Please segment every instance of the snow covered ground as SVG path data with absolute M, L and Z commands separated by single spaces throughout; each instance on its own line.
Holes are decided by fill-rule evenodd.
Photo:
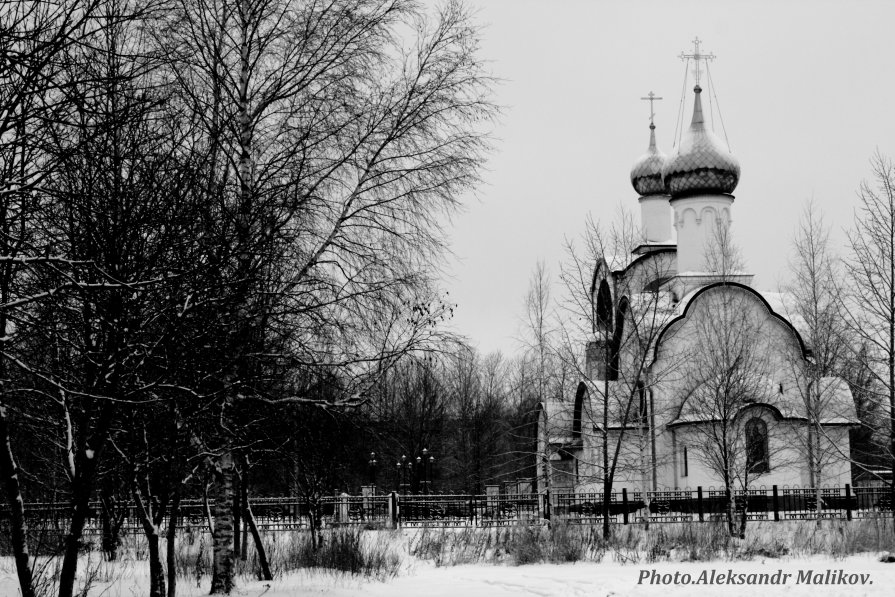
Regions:
M 432 563 L 419 561 L 407 564 L 398 579 L 382 582 L 317 571 L 291 574 L 272 582 L 240 580 L 236 595 L 247 597 L 291 597 L 297 595 L 336 597 L 370 596 L 375 597 L 500 597 L 507 596 L 562 597 L 649 596 L 675 597 L 696 595 L 807 596 L 835 595 L 840 596 L 891 595 L 895 580 L 895 564 L 880 563 L 875 553 L 838 559 L 816 556 L 807 558 L 757 559 L 752 561 L 638 564 L 622 564 L 615 562 L 550 565 L 471 565 L 437 568 Z M 138 597 L 147 593 L 146 572 L 138 561 L 114 574 L 103 572 L 90 595 L 94 597 Z M 8 557 L 0 565 L 0 597 L 12 597 L 18 594 L 12 563 Z M 178 595 L 196 597 L 208 594 L 207 577 L 201 588 L 183 579 L 179 584 Z M 711 581 L 714 570 L 714 584 L 649 584 L 650 579 L 662 580 L 663 575 L 678 575 L 678 579 Z M 785 584 L 730 585 L 726 583 L 731 572 L 735 581 L 785 581 Z
M 284 597 L 301 594 L 334 597 L 370 596 L 395 597 L 500 597 L 507 596 L 562 597 L 649 596 L 673 597 L 697 595 L 766 595 L 810 596 L 827 595 L 844 596 L 891 595 L 895 580 L 895 564 L 884 564 L 869 554 L 837 560 L 822 558 L 705 563 L 660 563 L 652 566 L 626 565 L 615 563 L 585 563 L 558 565 L 497 566 L 485 565 L 438 568 L 427 564 L 418 564 L 391 582 L 369 582 L 319 575 L 289 578 L 266 589 L 266 582 L 243 586 L 244 596 Z M 707 580 L 711 579 L 712 570 L 716 571 L 715 580 L 731 571 L 737 581 L 740 574 L 767 574 L 770 581 L 780 569 L 779 578 L 792 574 L 785 585 L 761 585 L 739 586 L 723 584 L 701 585 L 677 585 L 647 584 L 653 570 L 659 575 L 689 574 L 691 582 L 704 573 Z M 804 582 L 808 570 L 813 571 L 813 580 L 840 581 L 838 570 L 845 570 L 845 580 L 868 581 L 865 585 L 835 585 L 797 584 L 799 572 Z M 637 583 L 643 573 L 644 584 Z

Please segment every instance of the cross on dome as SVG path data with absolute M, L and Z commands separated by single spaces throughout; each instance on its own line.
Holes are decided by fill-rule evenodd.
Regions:
M 697 37 L 692 42 L 694 45 L 694 52 L 691 54 L 686 54 L 682 52 L 679 56 L 681 60 L 687 61 L 693 59 L 695 63 L 695 67 L 694 71 L 696 86 L 699 86 L 701 70 L 700 72 L 700 60 L 707 62 L 716 58 L 716 56 L 712 53 L 706 54 L 700 53 L 700 46 L 703 42 Z
M 654 101 L 661 100 L 664 98 L 655 95 L 651 90 L 647 97 L 641 97 L 641 100 L 648 100 L 650 103 L 650 119 L 651 129 L 654 125 L 654 118 L 655 114 L 654 109 Z

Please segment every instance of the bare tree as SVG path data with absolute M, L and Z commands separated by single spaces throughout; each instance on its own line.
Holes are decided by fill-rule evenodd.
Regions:
M 209 218 L 229 250 L 215 253 L 221 267 L 219 291 L 230 312 L 221 319 L 231 341 L 220 345 L 225 400 L 252 396 L 273 401 L 314 402 L 310 389 L 337 369 L 344 394 L 335 400 L 341 406 L 362 403 L 383 367 L 413 346 L 445 310 L 433 309 L 429 271 L 442 247 L 442 218 L 456 207 L 458 194 L 474 185 L 486 139 L 481 125 L 495 114 L 488 97 L 489 79 L 477 57 L 477 32 L 460 4 L 450 1 L 431 19 L 412 1 L 340 0 L 325 3 L 277 0 L 181 2 L 176 23 L 164 34 L 176 54 L 174 70 L 186 104 L 204 128 L 201 144 L 208 147 L 206 190 L 215 208 Z M 233 543 L 229 514 L 221 509 L 215 527 L 215 572 L 212 593 L 228 593 L 233 586 L 228 546 Z M 273 359 L 294 365 L 287 384 L 265 384 L 264 370 Z M 230 467 L 221 462 L 220 481 L 229 486 Z M 414 32 L 410 47 L 400 35 Z
M 680 432 L 680 444 L 723 483 L 729 534 L 744 537 L 748 503 L 744 494 L 756 479 L 770 471 L 770 445 L 783 441 L 784 427 L 776 425 L 770 406 L 776 408 L 777 402 L 772 380 L 779 365 L 774 356 L 781 338 L 768 322 L 765 308 L 752 294 L 735 283 L 743 268 L 739 252 L 732 242 L 728 225 L 718 222 L 706 244 L 706 269 L 719 283 L 701 293 L 696 303 L 687 305 L 687 318 L 672 331 L 675 340 L 665 350 L 678 353 L 680 368 L 675 372 L 673 384 L 681 393 L 676 400 L 680 406 L 675 422 L 687 424 L 687 433 Z M 794 350 L 792 338 L 783 337 L 783 354 Z M 782 451 L 775 449 L 775 467 L 791 464 L 780 460 Z M 742 492 L 744 497 L 737 501 L 736 492 Z
M 873 377 L 871 387 L 875 387 L 881 409 L 886 411 L 883 429 L 887 439 L 880 447 L 888 460 L 893 475 L 890 481 L 890 503 L 895 504 L 895 409 L 895 166 L 889 158 L 878 152 L 871 160 L 871 179 L 861 183 L 858 195 L 859 205 L 855 215 L 854 228 L 848 234 L 851 255 L 844 265 L 852 291 L 846 312 L 851 330 L 864 348 L 870 365 L 865 371 Z
M 651 366 L 654 347 L 660 333 L 673 314 L 667 293 L 659 290 L 672 273 L 673 264 L 666 253 L 659 252 L 637 260 L 633 252 L 643 238 L 630 213 L 621 210 L 617 223 L 606 229 L 588 218 L 581 245 L 567 243 L 567 261 L 563 268 L 562 279 L 565 287 L 564 320 L 561 351 L 564 363 L 574 371 L 586 388 L 585 401 L 597 403 L 596 409 L 585 408 L 581 413 L 582 421 L 574 423 L 584 437 L 591 434 L 590 429 L 597 429 L 599 455 L 585 453 L 586 476 L 601 483 L 603 492 L 603 534 L 609 537 L 610 496 L 618 474 L 639 478 L 648 502 L 648 488 L 655 488 L 655 477 L 649 474 L 657 468 L 654 431 L 656 415 L 651 398 L 653 386 L 663 379 L 665 372 Z M 587 345 L 584 356 L 579 348 Z
M 757 477 L 770 470 L 767 457 L 770 427 L 761 415 L 746 417 L 743 410 L 752 405 L 770 402 L 769 376 L 770 370 L 768 335 L 750 302 L 744 299 L 740 289 L 718 286 L 702 295 L 687 318 L 694 323 L 688 332 L 687 353 L 681 373 L 685 390 L 679 420 L 690 423 L 690 435 L 680 443 L 722 481 L 728 506 L 727 519 L 731 535 L 742 535 L 745 531 L 745 505 L 741 504 L 741 519 L 737 520 L 736 491 L 747 490 Z
M 17 313 L 48 295 L 40 291 L 33 295 L 24 290 L 23 283 L 35 270 L 47 267 L 65 267 L 65 261 L 40 242 L 38 216 L 45 203 L 46 196 L 36 191 L 53 164 L 42 151 L 47 140 L 45 124 L 66 111 L 69 106 L 59 88 L 65 83 L 60 71 L 66 66 L 65 56 L 68 49 L 81 43 L 92 32 L 91 19 L 101 2 L 73 0 L 50 3 L 26 2 L 7 3 L 0 16 L 0 53 L 3 57 L 0 68 L 3 84 L 0 89 L 0 218 L 0 329 L 4 330 L 0 345 L 3 357 L 0 361 L 0 447 L 0 472 L 12 523 L 11 539 L 21 594 L 25 597 L 34 597 L 32 561 L 28 547 L 20 469 L 11 440 L 16 417 L 21 411 L 11 400 L 18 391 L 13 381 L 15 365 L 21 358 L 19 347 L 21 336 L 9 330 L 25 331 Z
M 792 282 L 786 287 L 784 308 L 791 321 L 796 321 L 811 352 L 811 356 L 793 355 L 790 365 L 792 383 L 802 400 L 807 419 L 806 434 L 800 437 L 810 469 L 810 483 L 816 490 L 817 524 L 820 525 L 823 504 L 821 487 L 824 481 L 824 469 L 833 459 L 850 458 L 850 454 L 840 454 L 838 442 L 829 438 L 824 423 L 827 419 L 845 414 L 837 411 L 842 406 L 836 401 L 838 385 L 828 378 L 838 375 L 846 357 L 850 344 L 847 330 L 838 260 L 832 253 L 829 242 L 829 229 L 812 200 L 805 205 L 793 244 L 794 256 L 790 263 Z
M 527 382 L 531 384 L 537 403 L 543 405 L 551 396 L 563 394 L 561 387 L 554 387 L 558 380 L 554 342 L 555 331 L 554 309 L 551 299 L 551 281 L 549 273 L 544 261 L 538 261 L 532 273 L 524 304 L 524 319 L 522 323 L 522 342 L 525 349 L 524 359 L 530 372 Z M 538 448 L 537 456 L 539 475 L 538 483 L 541 493 L 549 492 L 552 473 L 552 453 L 549 441 Z M 551 417 L 553 413 L 545 412 L 542 416 Z M 551 426 L 548 420 L 546 427 Z

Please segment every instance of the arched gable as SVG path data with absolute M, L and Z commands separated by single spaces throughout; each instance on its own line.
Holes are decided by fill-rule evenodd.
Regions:
M 616 273 L 622 280 L 624 286 L 631 295 L 645 291 L 654 291 L 676 273 L 676 264 L 674 260 L 677 252 L 677 248 L 665 248 L 648 252 L 638 257 L 630 263 L 622 270 Z M 648 269 L 653 265 L 652 270 Z
M 653 357 L 650 365 L 654 364 L 658 357 L 659 350 L 668 331 L 677 325 L 688 317 L 693 306 L 698 301 L 700 296 L 716 288 L 735 288 L 743 291 L 758 299 L 770 315 L 787 329 L 797 341 L 802 358 L 806 359 L 810 356 L 810 352 L 807 348 L 801 336 L 789 320 L 780 314 L 774 311 L 766 299 L 756 290 L 742 283 L 726 281 L 728 282 L 716 282 L 703 287 L 696 291 L 687 303 L 682 313 L 665 324 L 657 336 L 653 349 Z

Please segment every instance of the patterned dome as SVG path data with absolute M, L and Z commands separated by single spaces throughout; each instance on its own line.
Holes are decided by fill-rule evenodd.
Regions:
M 650 123 L 650 142 L 648 150 L 634 164 L 631 170 L 631 181 L 636 192 L 642 196 L 661 194 L 667 194 L 662 174 L 667 158 L 666 154 L 657 149 L 655 135 L 655 125 Z
M 694 88 L 695 96 L 693 117 L 689 129 L 682 139 L 678 148 L 672 157 L 668 159 L 663 170 L 663 180 L 673 198 L 705 193 L 712 194 L 722 193 L 727 194 L 732 193 L 737 186 L 740 174 L 740 167 L 738 161 L 717 137 L 705 127 L 700 97 L 701 89 L 698 85 Z

